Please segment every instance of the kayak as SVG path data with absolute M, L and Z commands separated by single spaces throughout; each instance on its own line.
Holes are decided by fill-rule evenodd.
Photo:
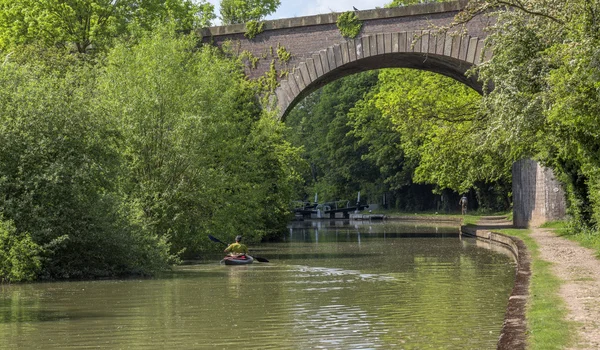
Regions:
M 248 255 L 244 255 L 240 256 L 227 256 L 221 260 L 221 264 L 230 265 L 240 265 L 251 264 L 254 260 L 255 259 Z

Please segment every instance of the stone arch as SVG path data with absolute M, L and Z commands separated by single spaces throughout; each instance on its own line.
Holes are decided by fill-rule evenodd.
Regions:
M 490 51 L 484 51 L 484 40 L 470 35 L 459 36 L 454 33 L 435 34 L 429 31 L 401 31 L 403 32 L 368 35 L 336 44 L 318 52 L 296 65 L 281 82 L 275 93 L 279 119 L 284 119 L 287 114 L 302 98 L 328 83 L 348 75 L 363 71 L 382 68 L 413 68 L 435 72 L 451 77 L 482 93 L 483 87 L 476 77 L 464 75 L 472 66 L 488 60 L 491 56 Z

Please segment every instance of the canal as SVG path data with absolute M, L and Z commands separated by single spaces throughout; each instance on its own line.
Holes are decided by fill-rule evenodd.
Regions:
M 256 349 L 494 349 L 502 326 L 505 310 L 514 281 L 515 262 L 508 252 L 459 235 L 457 226 L 428 223 L 326 221 L 294 222 L 281 242 L 250 247 L 256 254 L 271 261 L 242 266 L 218 265 L 219 256 L 202 264 L 177 267 L 173 272 L 154 279 L 45 283 L 0 286 L 0 349 L 78 349 L 91 348 L 114 349 L 219 349 L 235 347 Z

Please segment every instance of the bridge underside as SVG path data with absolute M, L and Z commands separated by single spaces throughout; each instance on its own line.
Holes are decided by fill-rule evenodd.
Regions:
M 394 54 L 386 54 L 379 56 L 366 58 L 355 62 L 349 63 L 326 74 L 313 81 L 300 92 L 289 104 L 284 112 L 279 115 L 284 119 L 287 114 L 294 106 L 311 93 L 328 84 L 343 77 L 362 72 L 371 70 L 389 68 L 408 68 L 428 71 L 441 74 L 452 78 L 470 87 L 481 94 L 483 93 L 483 85 L 478 81 L 476 76 L 467 76 L 466 71 L 471 67 L 466 67 L 455 59 L 447 57 L 434 55 L 425 55 L 421 53 L 398 53 Z
M 299 63 L 288 75 L 287 80 L 282 80 L 276 91 L 278 114 L 280 119 L 284 119 L 288 112 L 307 95 L 333 81 L 358 72 L 386 68 L 410 68 L 429 71 L 445 75 L 461 82 L 479 92 L 483 93 L 483 86 L 476 76 L 467 76 L 466 72 L 475 65 L 490 57 L 484 51 L 483 40 L 476 37 L 442 34 L 436 35 L 420 31 L 413 32 L 389 33 L 363 37 L 355 40 L 351 39 L 341 44 L 332 46 Z

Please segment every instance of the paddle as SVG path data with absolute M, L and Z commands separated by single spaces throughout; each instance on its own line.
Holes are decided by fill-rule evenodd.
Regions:
M 228 244 L 211 235 L 208 235 L 208 236 L 211 241 L 223 244 L 224 244 L 227 248 Z M 265 258 L 252 255 L 253 258 L 260 262 L 269 262 L 269 260 Z

